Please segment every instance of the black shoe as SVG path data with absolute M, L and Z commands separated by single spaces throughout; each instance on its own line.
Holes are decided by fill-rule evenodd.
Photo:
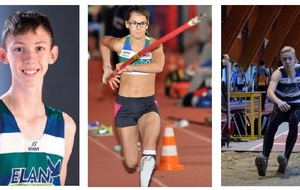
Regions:
M 277 158 L 277 160 L 279 164 L 278 172 L 284 174 L 288 164 L 287 158 L 283 155 L 285 154 L 279 154 Z
M 261 154 L 260 154 L 256 157 L 255 162 L 255 164 L 257 168 L 259 176 L 265 176 L 266 174 L 266 170 L 268 165 L 268 161 L 266 157 Z

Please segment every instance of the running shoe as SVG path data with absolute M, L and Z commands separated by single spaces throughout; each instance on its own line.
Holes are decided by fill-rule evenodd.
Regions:
M 94 130 L 90 130 L 89 133 L 90 135 L 95 136 L 112 136 L 113 134 L 113 130 L 112 126 L 106 126 L 102 124 L 101 126 Z
M 155 167 L 155 159 L 151 156 L 143 156 L 141 160 L 140 167 L 140 186 L 143 187 L 148 187 L 149 185 L 150 179 L 152 174 Z
M 266 171 L 268 164 L 268 160 L 264 155 L 260 154 L 256 157 L 255 162 L 255 164 L 257 168 L 259 176 L 264 176 L 266 175 Z
M 279 164 L 278 172 L 284 174 L 288 164 L 287 158 L 283 155 L 285 154 L 279 154 L 277 158 L 277 160 Z

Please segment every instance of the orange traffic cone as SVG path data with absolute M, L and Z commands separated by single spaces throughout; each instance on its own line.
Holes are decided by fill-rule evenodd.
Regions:
M 163 142 L 161 159 L 160 160 L 160 165 L 155 169 L 160 170 L 166 170 L 170 171 L 177 170 L 182 170 L 184 169 L 183 165 L 180 165 L 177 153 L 177 149 L 175 140 L 173 127 L 169 126 L 166 126 L 165 128 Z

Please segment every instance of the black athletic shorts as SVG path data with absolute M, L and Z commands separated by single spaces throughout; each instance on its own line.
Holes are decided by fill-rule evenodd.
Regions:
M 118 127 L 124 127 L 133 126 L 137 125 L 138 119 L 145 114 L 153 111 L 159 114 L 160 114 L 158 105 L 157 100 L 156 100 L 154 95 L 147 97 L 135 98 L 129 97 L 125 97 L 118 95 L 117 95 L 114 114 L 115 116 L 115 126 Z

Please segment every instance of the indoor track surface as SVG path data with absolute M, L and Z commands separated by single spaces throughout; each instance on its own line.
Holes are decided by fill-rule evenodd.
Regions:
M 102 63 L 98 60 L 90 60 L 88 67 L 88 117 L 89 121 L 98 121 L 102 124 L 113 127 L 114 136 L 95 136 L 89 135 L 88 140 L 88 187 L 139 187 L 139 171 L 131 172 L 127 171 L 123 165 L 120 152 L 116 151 L 114 148 L 118 143 L 114 126 L 113 110 L 115 98 L 115 93 L 107 85 L 99 89 L 97 85 L 101 82 L 102 72 Z M 190 122 L 189 127 L 181 128 L 174 127 L 174 136 L 176 141 L 176 145 L 178 153 L 179 164 L 184 166 L 184 170 L 178 171 L 155 170 L 150 183 L 150 187 L 212 187 L 212 140 L 211 142 L 212 131 L 211 125 L 202 125 Z M 164 127 L 168 125 L 173 125 L 176 121 L 167 118 L 171 116 L 189 120 L 202 122 L 207 118 L 211 117 L 211 108 L 176 107 L 177 99 L 165 96 L 164 91 L 164 79 L 165 73 L 157 74 L 156 96 L 160 108 L 162 125 L 161 131 L 161 135 L 157 144 L 157 159 L 156 166 L 160 166 L 160 162 L 162 147 L 162 142 L 164 134 Z

